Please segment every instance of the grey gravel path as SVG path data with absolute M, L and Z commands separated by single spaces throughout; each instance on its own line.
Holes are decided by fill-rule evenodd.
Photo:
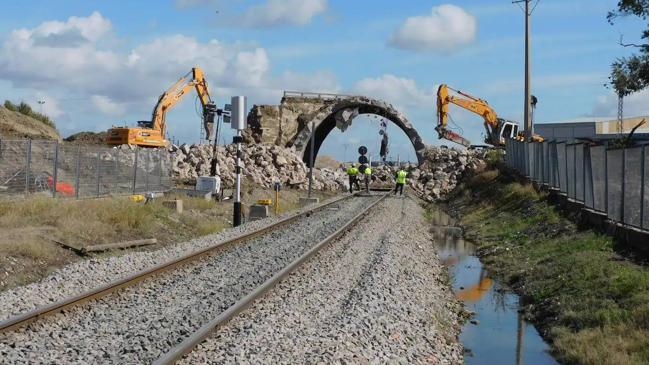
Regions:
M 0 336 L 0 356 L 6 363 L 124 363 L 141 364 L 150 363 L 201 325 L 217 315 L 327 235 L 334 231 L 364 207 L 370 204 L 376 198 L 355 198 L 335 209 L 315 213 L 283 229 L 243 243 L 202 261 L 162 275 L 158 278 L 91 303 L 34 323 L 15 332 Z
M 321 364 L 340 363 L 367 364 L 386 363 L 409 364 L 423 363 L 438 364 L 462 364 L 462 348 L 457 339 L 460 329 L 457 314 L 462 307 L 455 300 L 445 278 L 444 269 L 438 257 L 421 208 L 411 199 L 390 198 L 383 202 L 351 232 L 322 251 L 283 281 L 267 295 L 215 333 L 183 360 L 182 364 Z

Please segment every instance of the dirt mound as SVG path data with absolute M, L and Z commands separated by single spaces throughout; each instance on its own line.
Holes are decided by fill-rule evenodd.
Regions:
M 20 139 L 24 138 L 41 139 L 60 140 L 61 138 L 58 132 L 55 128 L 51 127 L 40 121 L 25 115 L 18 112 L 12 111 L 0 106 L 0 139 Z
M 67 142 L 86 145 L 105 145 L 106 137 L 108 132 L 80 132 L 72 135 L 64 139 Z

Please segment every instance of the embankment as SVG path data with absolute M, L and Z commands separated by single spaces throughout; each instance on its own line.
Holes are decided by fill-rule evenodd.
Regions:
M 579 230 L 577 226 L 548 203 L 546 194 L 536 192 L 531 185 L 517 181 L 512 174 L 493 168 L 480 173 L 456 190 L 455 195 L 448 200 L 448 211 L 459 217 L 468 238 L 476 243 L 479 255 L 492 276 L 507 284 L 521 296 L 526 317 L 533 322 L 552 347 L 553 353 L 560 362 L 574 364 L 643 364 L 649 362 L 649 270 L 644 264 L 633 260 L 609 237 L 590 230 Z

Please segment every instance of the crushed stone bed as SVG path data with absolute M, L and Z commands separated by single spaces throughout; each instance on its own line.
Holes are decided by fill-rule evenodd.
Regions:
M 257 221 L 250 222 L 235 228 L 230 228 L 218 233 L 190 240 L 184 243 L 166 246 L 154 251 L 146 251 L 134 252 L 121 255 L 83 260 L 66 266 L 53 272 L 38 282 L 0 292 L 0 321 L 5 319 L 92 289 L 137 272 L 163 263 L 186 254 L 223 242 L 272 224 L 286 217 L 295 215 L 313 208 L 313 206 L 308 206 L 295 211 Z M 337 198 L 335 197 L 323 202 L 322 205 Z
M 224 363 L 255 364 L 328 363 L 410 363 L 459 364 L 463 362 L 462 347 L 458 342 L 460 327 L 458 315 L 461 305 L 455 301 L 446 281 L 445 270 L 438 257 L 421 208 L 412 199 L 390 198 L 381 203 L 350 232 L 322 251 L 298 269 L 260 300 L 216 332 L 181 361 L 182 364 L 220 364 Z
M 338 209 L 327 208 L 308 217 L 302 217 L 295 223 L 225 250 L 217 254 L 146 281 L 137 286 L 128 288 L 104 298 L 38 321 L 18 330 L 0 336 L 0 358 L 10 363 L 26 362 L 31 363 L 150 363 L 213 317 L 217 315 L 354 216 L 377 198 L 354 198 L 338 205 Z

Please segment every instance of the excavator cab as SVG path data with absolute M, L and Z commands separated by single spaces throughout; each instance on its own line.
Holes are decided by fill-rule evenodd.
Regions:
M 153 122 L 151 121 L 138 121 L 137 123 L 138 127 L 143 128 L 152 128 L 153 126 Z
M 501 146 L 505 144 L 505 140 L 510 139 L 514 139 L 518 136 L 519 132 L 519 127 L 518 123 L 509 120 L 498 118 L 499 132 L 497 137 L 498 141 L 492 141 L 491 143 L 498 146 Z

